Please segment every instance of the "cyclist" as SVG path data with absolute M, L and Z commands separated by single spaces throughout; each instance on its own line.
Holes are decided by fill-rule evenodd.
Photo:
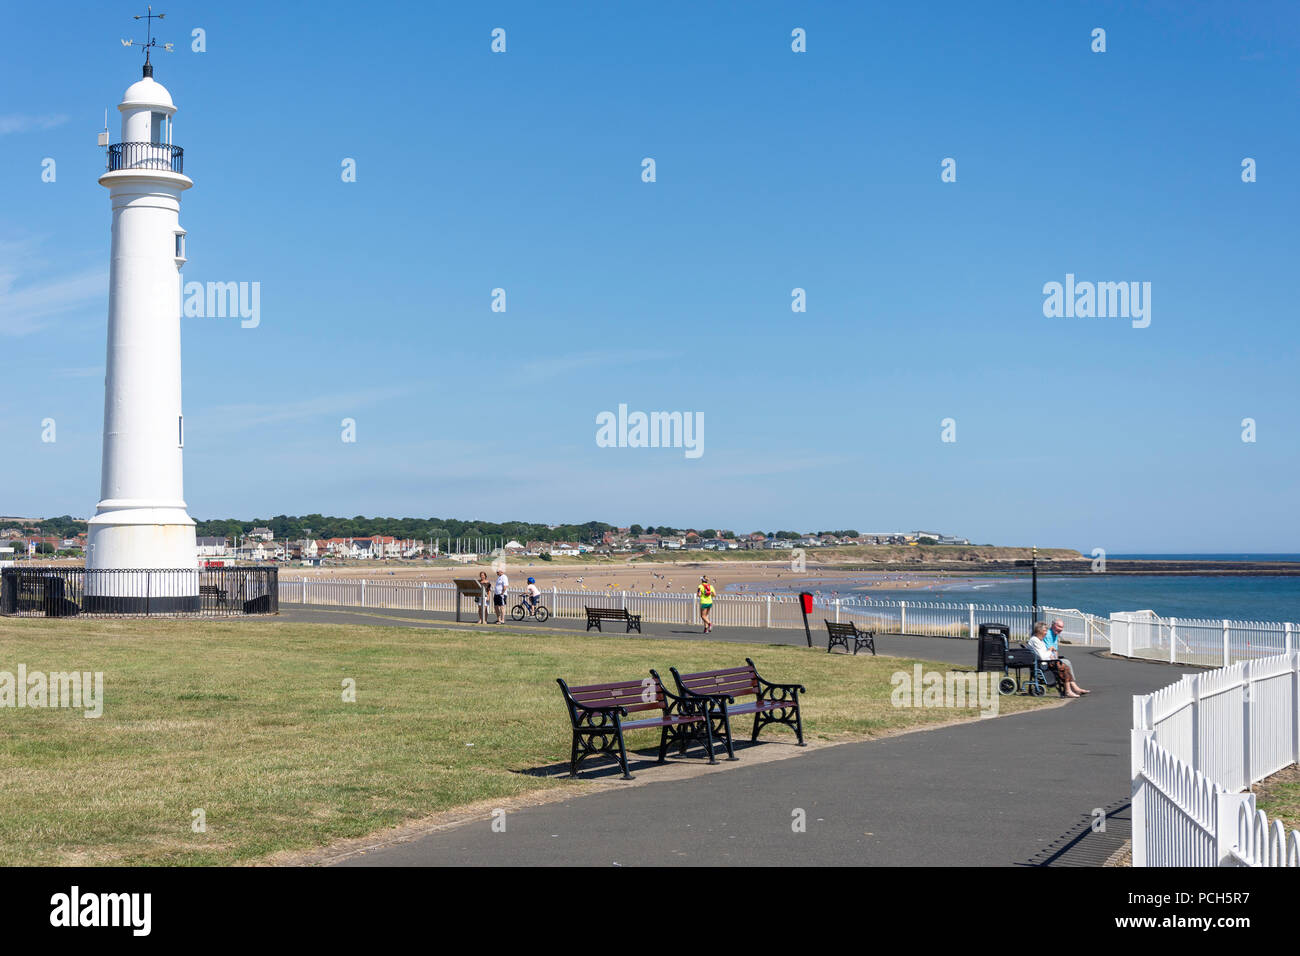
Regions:
M 529 609 L 531 613 L 535 614 L 538 605 L 540 601 L 540 590 L 537 585 L 534 577 L 530 576 L 527 580 L 527 585 L 525 589 L 524 602 Z

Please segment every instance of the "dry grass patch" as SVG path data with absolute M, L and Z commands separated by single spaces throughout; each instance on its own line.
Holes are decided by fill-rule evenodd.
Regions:
M 1264 811 L 1271 819 L 1279 819 L 1287 829 L 1300 829 L 1300 765 L 1293 764 L 1255 784 L 1251 789 L 1255 793 L 1257 808 Z
M 568 760 L 568 722 L 555 677 L 578 683 L 645 676 L 649 668 L 699 670 L 738 664 L 752 656 L 765 677 L 806 684 L 805 728 L 815 740 L 870 736 L 976 716 L 977 709 L 893 708 L 889 675 L 914 663 L 900 658 L 848 657 L 795 647 L 630 639 L 559 633 L 367 627 L 252 621 L 5 620 L 0 620 L 0 670 L 104 672 L 104 716 L 87 720 L 80 711 L 0 708 L 0 864 L 231 864 L 362 836 L 447 809 L 559 787 L 581 792 L 590 785 L 539 775 L 536 771 Z M 628 736 L 632 749 L 657 744 L 657 734 L 642 732 Z M 1003 712 L 1041 704 L 1021 698 L 1003 698 Z M 206 833 L 191 830 L 194 809 L 206 813 Z M 343 701 L 343 680 L 356 681 L 356 703 Z M 763 739 L 793 739 L 775 728 Z

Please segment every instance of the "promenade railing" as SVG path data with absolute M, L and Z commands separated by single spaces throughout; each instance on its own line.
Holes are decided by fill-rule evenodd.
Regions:
M 1257 808 L 1255 796 L 1245 788 L 1300 760 L 1300 652 L 1294 652 L 1249 660 L 1206 672 L 1184 676 L 1181 681 L 1148 695 L 1134 697 L 1131 753 L 1133 866 L 1300 866 L 1300 832 L 1289 830 Z
M 1110 615 L 1109 629 L 1112 652 L 1120 656 L 1212 667 L 1296 651 L 1300 625 L 1287 622 L 1261 622 L 1163 617 L 1150 610 L 1128 612 L 1115 612 Z
M 823 621 L 852 622 L 863 628 L 883 633 L 964 638 L 976 637 L 980 623 L 999 623 L 1009 625 L 1016 640 L 1028 638 L 1034 610 L 1028 605 L 882 600 L 865 596 L 816 595 L 809 621 L 814 630 L 822 631 Z M 450 613 L 455 610 L 455 587 L 449 582 L 423 582 L 375 579 L 283 578 L 280 582 L 280 600 L 295 603 L 426 611 Z M 583 619 L 586 606 L 621 607 L 641 616 L 644 622 L 686 625 L 700 624 L 697 596 L 689 592 L 642 592 L 608 589 L 561 589 L 554 587 L 542 593 L 554 617 Z M 797 594 L 723 593 L 716 597 L 711 620 L 718 626 L 802 629 L 803 619 Z M 1072 609 L 1039 608 L 1039 617 L 1047 621 L 1059 616 L 1066 624 L 1065 638 L 1075 643 L 1106 646 L 1109 620 Z M 518 589 L 513 590 L 511 602 L 518 599 Z

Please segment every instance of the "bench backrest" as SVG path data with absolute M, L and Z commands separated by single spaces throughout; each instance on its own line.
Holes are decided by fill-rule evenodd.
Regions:
M 830 635 L 835 636 L 849 636 L 858 634 L 856 626 L 853 622 L 841 623 L 825 621 L 826 626 Z
M 588 616 L 613 617 L 621 618 L 627 615 L 627 608 L 588 607 L 584 606 Z
M 562 679 L 558 681 L 567 698 L 578 704 L 593 708 L 605 708 L 622 707 L 630 713 L 649 710 L 664 710 L 666 705 L 662 686 L 652 675 L 643 679 L 569 687 Z
M 759 689 L 757 674 L 753 667 L 747 665 L 739 667 L 687 674 L 680 674 L 679 678 L 683 686 L 697 694 L 738 696 L 745 695 L 758 695 Z

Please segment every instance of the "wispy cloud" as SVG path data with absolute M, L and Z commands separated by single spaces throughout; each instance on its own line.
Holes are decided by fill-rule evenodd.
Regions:
M 27 115 L 21 114 L 0 114 L 0 135 L 30 132 L 47 130 L 60 126 L 68 121 L 68 116 L 61 114 Z
M 588 369 L 619 366 L 641 362 L 670 360 L 676 357 L 676 353 L 661 350 L 639 349 L 582 352 L 569 355 L 540 358 L 523 363 L 518 372 L 513 375 L 511 384 L 518 386 L 531 385 L 563 377 Z
M 409 395 L 414 389 L 410 387 L 390 387 L 324 395 L 285 402 L 246 403 L 217 406 L 197 412 L 190 416 L 194 423 L 212 430 L 240 430 L 254 426 L 307 420 L 328 415 L 346 415 L 359 409 L 381 402 Z
M 101 266 L 73 274 L 14 289 L 18 276 L 12 273 L 0 272 L 0 335 L 17 336 L 32 334 L 48 326 L 55 317 L 96 303 L 102 305 L 107 302 L 108 274 Z

